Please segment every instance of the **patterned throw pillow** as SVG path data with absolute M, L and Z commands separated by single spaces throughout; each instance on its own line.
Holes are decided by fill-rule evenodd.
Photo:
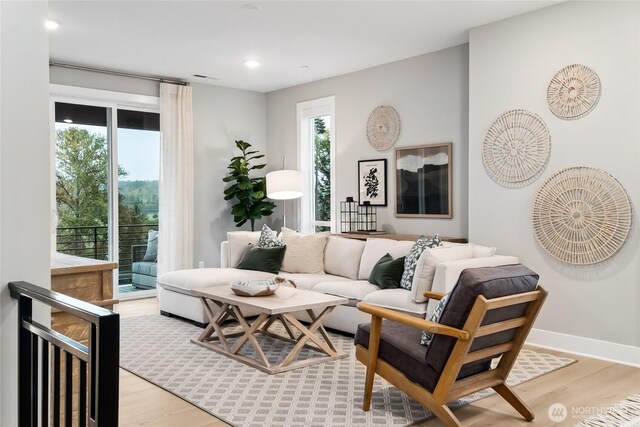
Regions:
M 421 235 L 414 244 L 405 259 L 404 272 L 400 283 L 400 287 L 409 290 L 411 290 L 412 285 L 417 263 L 421 255 L 426 248 L 432 248 L 441 246 L 441 240 L 438 234 L 436 234 L 430 239 L 426 239 L 424 235 Z
M 440 300 L 434 311 L 431 315 L 428 320 L 435 323 L 439 323 L 440 320 L 448 299 L 450 294 L 448 293 Z M 423 331 L 421 337 L 420 344 L 428 347 L 433 339 L 434 333 L 427 331 Z
M 279 239 L 276 232 L 271 230 L 265 223 L 262 228 L 258 243 L 258 246 L 262 248 L 279 247 L 283 246 L 283 242 Z

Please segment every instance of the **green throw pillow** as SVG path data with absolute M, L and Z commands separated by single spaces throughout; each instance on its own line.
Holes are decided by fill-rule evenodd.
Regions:
M 400 282 L 404 270 L 405 256 L 394 260 L 388 253 L 381 258 L 380 258 L 370 273 L 368 281 L 373 284 L 378 286 L 382 289 L 400 288 Z
M 285 254 L 286 246 L 263 248 L 256 246 L 250 244 L 236 268 L 240 269 L 249 270 L 262 271 L 277 274 L 279 271 Z

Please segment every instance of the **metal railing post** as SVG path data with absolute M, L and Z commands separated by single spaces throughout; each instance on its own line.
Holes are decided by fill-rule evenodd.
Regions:
M 19 405 L 18 418 L 19 426 L 30 426 L 33 424 L 32 413 L 32 407 L 37 401 L 37 388 L 34 392 L 31 387 L 33 383 L 33 375 L 38 375 L 32 371 L 33 343 L 30 332 L 22 327 L 23 320 L 31 321 L 32 315 L 32 299 L 25 296 L 18 296 L 18 312 L 19 332 L 18 341 L 19 353 L 18 357 L 20 362 L 18 367 L 19 385 Z

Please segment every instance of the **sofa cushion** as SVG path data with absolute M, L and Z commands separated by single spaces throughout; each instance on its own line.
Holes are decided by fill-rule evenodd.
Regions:
M 400 284 L 400 287 L 411 291 L 413 284 L 417 265 L 421 256 L 425 249 L 430 248 L 435 248 L 440 246 L 441 240 L 438 234 L 435 234 L 431 239 L 427 239 L 425 236 L 421 235 L 413 245 L 405 259 L 404 270 Z
M 157 262 L 147 262 L 143 261 L 141 262 L 136 262 L 132 264 L 132 273 L 135 273 L 155 277 L 157 274 Z
M 357 280 L 360 263 L 365 246 L 365 241 L 355 239 L 351 239 L 335 236 L 330 236 L 327 241 L 324 253 L 324 271 L 329 274 L 346 277 L 353 280 Z
M 445 262 L 438 264 L 433 279 L 433 283 L 430 290 L 442 293 L 448 293 L 456 284 L 462 271 L 468 268 L 488 267 L 497 266 L 519 264 L 519 258 L 517 257 L 502 255 L 493 255 L 495 256 L 477 258 L 465 259 Z
M 489 247 L 481 245 L 476 244 L 472 244 L 473 250 L 473 258 L 490 257 L 494 256 L 496 251 L 496 247 Z
M 298 288 L 308 290 L 310 290 L 319 283 L 327 281 L 331 281 L 334 282 L 339 281 L 350 282 L 350 279 L 341 276 L 337 276 L 326 274 L 302 274 L 294 273 L 280 272 L 278 276 L 294 282 Z
M 158 230 L 149 230 L 148 233 L 147 245 L 145 254 L 142 261 L 153 262 L 157 262 L 158 254 Z
M 440 263 L 454 260 L 469 259 L 473 257 L 473 246 L 469 244 L 461 245 L 432 248 L 426 248 L 422 253 L 417 263 L 411 290 L 415 302 L 423 302 L 427 300 L 423 296 L 424 292 L 431 290 L 436 268 Z
M 378 286 L 382 289 L 391 289 L 400 287 L 400 280 L 402 276 L 404 268 L 405 257 L 401 257 L 394 260 L 388 253 L 379 260 L 373 268 L 369 277 L 368 281 L 373 284 Z
M 330 233 L 328 232 L 309 234 L 298 233 L 292 230 L 283 227 L 283 234 L 282 239 L 287 248 L 282 264 L 281 270 L 286 272 L 295 273 L 306 273 L 313 274 L 324 273 L 324 251 L 326 243 Z
M 379 259 L 387 253 L 391 255 L 394 259 L 399 257 L 406 256 L 413 245 L 414 241 L 399 241 L 390 239 L 376 238 L 369 238 L 366 241 L 362 256 L 358 275 L 358 279 L 363 280 L 367 280 L 373 268 Z
M 357 281 L 324 281 L 315 285 L 312 289 L 313 291 L 342 297 L 350 299 L 350 301 L 357 302 L 361 301 L 368 294 L 380 290 L 378 286 L 372 284 L 364 280 L 359 280 Z
M 428 306 L 424 303 L 417 303 L 412 300 L 410 291 L 400 288 L 396 289 L 384 289 L 367 294 L 362 300 L 364 302 L 391 309 L 404 312 L 424 318 Z
M 263 247 L 249 245 L 249 248 L 245 252 L 240 262 L 236 268 L 244 270 L 249 270 L 262 271 L 277 274 L 280 269 L 285 252 L 287 246 Z
M 228 267 L 236 267 L 247 249 L 249 244 L 257 245 L 259 241 L 260 232 L 239 231 L 232 232 L 227 232 L 228 248 L 229 253 L 228 256 Z
M 248 270 L 240 270 L 233 268 L 204 268 L 202 269 L 191 269 L 174 271 L 161 274 L 157 281 L 158 285 L 180 292 L 187 292 L 192 289 L 198 289 L 213 286 L 229 285 L 231 281 L 237 280 L 254 279 L 271 279 L 275 277 L 275 274 L 265 272 Z

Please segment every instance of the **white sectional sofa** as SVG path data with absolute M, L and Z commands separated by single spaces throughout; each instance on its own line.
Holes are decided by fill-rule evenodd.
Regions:
M 353 334 L 360 323 L 369 322 L 369 317 L 355 308 L 358 302 L 363 301 L 425 318 L 432 308 L 428 308 L 423 293 L 429 290 L 446 293 L 455 285 L 461 272 L 464 268 L 517 264 L 518 257 L 495 255 L 495 249 L 471 244 L 461 245 L 445 242 L 443 247 L 425 251 L 418 262 L 411 290 L 399 289 L 381 289 L 367 281 L 372 269 L 378 260 L 388 252 L 393 258 L 405 256 L 410 250 L 414 242 L 377 238 L 371 238 L 366 241 L 330 236 L 327 241 L 324 252 L 324 274 L 297 274 L 280 272 L 278 276 L 293 280 L 298 288 L 349 298 L 349 304 L 337 307 L 326 321 L 325 326 Z M 260 232 L 229 232 L 227 241 L 221 243 L 221 268 L 192 269 L 169 272 L 157 277 L 159 305 L 162 314 L 182 317 L 203 325 L 209 322 L 199 300 L 189 294 L 191 289 L 225 285 L 234 280 L 274 278 L 275 274 L 234 268 L 239 262 L 249 243 L 257 244 Z M 300 320 L 308 320 L 305 313 L 299 313 Z M 256 313 L 243 313 L 248 316 Z

